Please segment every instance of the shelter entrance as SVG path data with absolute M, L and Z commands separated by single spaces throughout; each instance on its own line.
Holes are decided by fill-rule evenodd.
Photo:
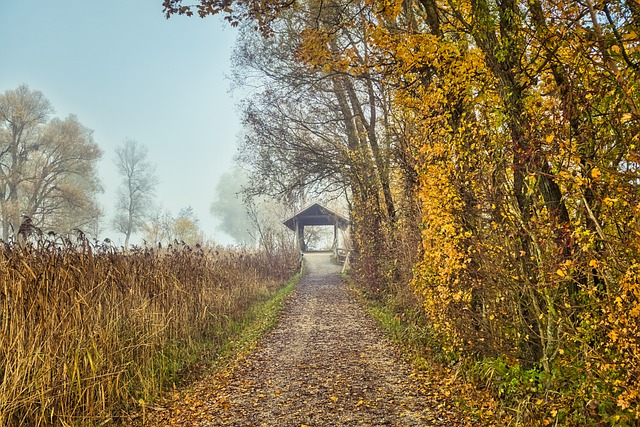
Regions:
M 333 250 L 336 236 L 335 235 L 334 226 L 311 225 L 305 226 L 302 232 L 305 251 L 311 252 L 322 251 L 329 251 Z
M 296 241 L 298 248 L 301 252 L 316 251 L 334 251 L 337 258 L 341 243 L 342 245 L 340 231 L 345 232 L 349 226 L 349 220 L 316 203 L 301 211 L 292 217 L 284 221 L 284 225 L 296 233 Z

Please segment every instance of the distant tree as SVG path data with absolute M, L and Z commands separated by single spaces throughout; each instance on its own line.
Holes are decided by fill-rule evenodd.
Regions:
M 249 179 L 244 170 L 237 167 L 222 175 L 216 187 L 216 198 L 210 208 L 210 213 L 220 220 L 219 230 L 230 236 L 240 245 L 256 245 L 263 246 L 266 240 L 285 240 L 290 233 L 281 222 L 290 216 L 294 207 L 283 203 L 274 198 L 268 196 L 253 194 Z
M 154 214 L 150 216 L 142 227 L 143 237 L 147 244 L 155 245 L 159 243 L 163 246 L 172 241 L 172 232 L 173 216 L 169 210 L 164 210 L 160 208 Z
M 255 223 L 250 216 L 242 194 L 243 189 L 248 183 L 248 179 L 245 173 L 240 168 L 236 168 L 221 175 L 215 189 L 215 198 L 210 207 L 210 213 L 220 220 L 219 230 L 231 237 L 239 244 L 244 245 L 252 245 L 256 243 L 256 232 Z
M 40 149 L 32 154 L 29 164 L 29 178 L 24 187 L 26 200 L 25 211 L 27 216 L 37 220 L 40 225 L 66 230 L 73 228 L 94 229 L 96 221 L 101 217 L 101 211 L 95 198 L 96 193 L 103 190 L 97 177 L 96 164 L 103 153 L 93 141 L 92 131 L 79 124 L 76 116 L 71 115 L 63 120 L 55 118 L 50 121 L 43 130 L 40 137 L 41 142 Z
M 33 91 L 25 84 L 14 90 L 9 90 L 0 96 L 0 210 L 2 225 L 2 238 L 7 241 L 12 231 L 16 233 L 24 216 L 29 217 L 35 226 L 52 228 L 58 231 L 67 231 L 72 228 L 85 228 L 96 229 L 101 213 L 95 198 L 96 194 L 102 190 L 96 172 L 96 163 L 103 154 L 93 139 L 92 131 L 85 128 L 73 114 L 63 120 L 56 118 L 48 120 L 54 109 L 40 91 Z
M 205 238 L 204 234 L 200 228 L 199 221 L 191 206 L 189 206 L 180 210 L 174 221 L 173 227 L 175 235 L 174 234 L 174 239 L 180 242 L 183 242 L 189 245 L 204 242 Z
M 136 141 L 127 139 L 122 146 L 116 148 L 116 155 L 115 162 L 121 177 L 121 183 L 117 193 L 116 212 L 113 222 L 115 230 L 124 234 L 125 238 L 124 247 L 128 248 L 130 238 L 133 232 L 140 231 L 149 216 L 154 196 L 154 192 L 157 181 L 155 173 L 155 166 L 147 161 L 147 148 Z
M 205 243 L 206 237 L 200 227 L 199 220 L 194 212 L 192 207 L 189 206 L 180 210 L 175 218 L 169 210 L 160 210 L 143 225 L 144 240 L 149 244 L 158 244 L 167 245 L 176 242 L 184 243 L 188 245 L 193 245 L 197 243 Z

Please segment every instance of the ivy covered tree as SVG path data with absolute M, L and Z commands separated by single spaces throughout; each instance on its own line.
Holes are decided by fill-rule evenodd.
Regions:
M 384 291 L 404 295 L 403 286 L 410 285 L 420 298 L 430 329 L 447 357 L 491 367 L 485 380 L 495 386 L 506 405 L 516 402 L 546 402 L 528 407 L 522 418 L 566 425 L 604 424 L 635 425 L 640 418 L 640 375 L 637 332 L 640 327 L 639 137 L 640 133 L 640 9 L 636 0 L 593 1 L 501 0 L 306 1 L 200 0 L 193 9 L 178 0 L 165 0 L 165 13 L 225 14 L 231 22 L 246 21 L 249 27 L 261 29 L 262 42 L 245 48 L 246 64 L 262 73 L 265 88 L 245 107 L 249 156 L 267 183 L 287 183 L 290 189 L 308 177 L 338 176 L 350 198 L 357 277 Z M 273 62 L 261 61 L 261 52 L 278 52 Z M 500 378 L 512 378 L 507 395 Z

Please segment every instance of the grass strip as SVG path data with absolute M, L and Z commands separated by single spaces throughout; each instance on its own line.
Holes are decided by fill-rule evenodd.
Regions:
M 433 364 L 434 359 L 439 361 L 442 356 L 438 345 L 429 328 L 425 326 L 426 322 L 418 307 L 408 309 L 394 299 L 393 295 L 387 295 L 381 299 L 368 297 L 363 290 L 351 285 L 352 290 L 370 316 L 376 320 L 388 338 L 402 349 L 403 357 L 419 369 L 428 370 Z
M 175 374 L 179 374 L 177 380 L 173 382 L 173 387 L 166 387 L 167 390 L 178 390 L 179 399 L 184 399 L 184 396 L 199 392 L 193 387 L 201 387 L 200 380 L 225 372 L 226 376 L 232 373 L 238 361 L 255 348 L 259 339 L 275 326 L 284 307 L 287 297 L 293 292 L 303 275 L 298 273 L 283 285 L 261 299 L 255 302 L 240 316 L 227 322 L 224 327 L 218 329 L 213 340 L 194 342 L 181 348 L 174 346 L 168 351 L 162 351 L 163 363 L 172 367 L 171 372 L 165 379 L 170 381 L 176 380 Z M 122 425 L 155 425 L 147 416 L 148 408 L 169 405 L 169 401 L 176 398 L 169 395 L 151 396 L 146 400 L 142 399 L 137 402 L 137 406 L 124 415 L 118 422 Z
M 276 324 L 285 302 L 287 296 L 295 289 L 303 274 L 298 273 L 267 299 L 258 302 L 254 304 L 243 318 L 237 321 L 232 323 L 225 343 L 220 346 L 212 366 L 215 370 L 226 366 L 240 355 L 250 351 L 255 347 L 259 338 L 272 329 Z

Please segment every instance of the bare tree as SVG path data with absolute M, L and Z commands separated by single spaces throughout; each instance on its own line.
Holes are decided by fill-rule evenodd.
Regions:
M 23 216 L 30 217 L 35 226 L 52 228 L 58 231 L 67 231 L 73 227 L 95 228 L 101 213 L 95 198 L 96 193 L 102 190 L 96 172 L 96 163 L 103 154 L 93 139 L 92 131 L 85 128 L 73 114 L 63 120 L 56 118 L 48 120 L 54 109 L 40 91 L 31 91 L 27 85 L 21 85 L 17 89 L 6 91 L 0 98 L 0 209 L 2 224 L 2 238 L 7 241 L 11 231 L 17 232 Z
M 305 26 L 293 21 L 290 29 L 279 31 L 272 38 L 264 39 L 247 28 L 242 29 L 233 58 L 235 84 L 251 93 L 242 102 L 244 136 L 240 143 L 238 162 L 249 171 L 249 179 L 244 191 L 246 196 L 264 196 L 273 197 L 301 209 L 307 194 L 316 197 L 329 191 L 344 192 L 348 187 L 347 166 L 349 158 L 337 106 L 332 91 L 331 80 L 318 73 L 314 73 L 295 60 L 296 45 L 300 43 L 297 36 Z
M 155 166 L 148 162 L 147 157 L 148 149 L 136 141 L 127 139 L 122 146 L 116 148 L 116 155 L 115 162 L 122 179 L 117 195 L 116 206 L 116 212 L 113 222 L 114 228 L 125 235 L 124 247 L 128 248 L 130 237 L 136 231 L 141 230 L 149 214 L 149 209 L 152 204 L 157 179 L 155 173 Z

